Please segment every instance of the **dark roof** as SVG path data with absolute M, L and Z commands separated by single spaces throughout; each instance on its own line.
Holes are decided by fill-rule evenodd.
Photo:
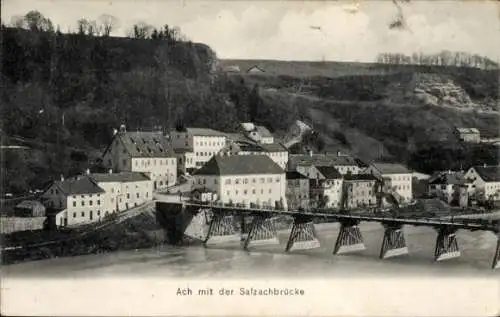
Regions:
M 479 175 L 484 181 L 489 182 L 500 182 L 500 166 L 475 166 L 474 168 Z
M 106 192 L 87 176 L 76 176 L 60 181 L 55 181 L 54 183 L 64 194 L 68 195 L 87 194 L 102 193 Z
M 280 143 L 272 143 L 270 144 L 259 144 L 259 145 L 264 151 L 269 152 L 286 152 L 288 151 L 286 147 Z
M 298 179 L 308 179 L 308 177 L 296 171 L 290 171 L 286 172 L 286 178 L 287 180 Z
M 342 176 L 335 167 L 331 166 L 317 166 L 316 169 L 327 179 L 338 179 L 342 178 Z
M 226 133 L 219 131 L 207 128 L 187 128 L 185 129 L 189 134 L 197 136 L 218 136 L 225 137 L 227 136 Z
M 407 168 L 400 164 L 394 163 L 372 163 L 371 165 L 378 171 L 382 174 L 401 174 L 410 173 L 410 172 Z
M 339 155 L 335 154 L 313 154 L 312 156 L 307 154 L 294 154 L 289 156 L 291 163 L 296 165 L 300 165 L 331 166 L 340 166 L 344 165 L 347 166 L 360 166 L 356 159 L 350 156 Z
M 117 173 L 93 173 L 88 176 L 96 182 L 127 182 L 144 181 L 148 181 L 151 179 L 143 173 L 135 172 L 121 172 Z
M 343 176 L 345 182 L 346 181 L 375 181 L 378 179 L 372 175 L 368 174 L 348 174 Z
M 466 181 L 462 172 L 452 172 L 445 171 L 443 172 L 438 172 L 431 176 L 428 182 L 430 184 L 462 184 L 466 183 Z
M 121 132 L 116 135 L 121 141 L 129 154 L 133 157 L 173 157 L 174 155 L 167 137 L 160 133 L 152 132 Z
M 216 155 L 209 160 L 209 161 L 192 175 L 235 175 L 258 174 L 279 174 L 284 173 L 284 170 L 276 163 L 266 155 L 234 155 L 226 156 Z

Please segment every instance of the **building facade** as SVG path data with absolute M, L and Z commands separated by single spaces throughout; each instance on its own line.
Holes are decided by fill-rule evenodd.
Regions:
M 373 207 L 377 206 L 377 183 L 378 181 L 374 176 L 366 174 L 359 174 L 355 175 L 345 175 L 343 178 L 342 203 L 342 207 L 346 209 L 351 209 L 367 207 Z
M 47 207 L 57 210 L 55 217 L 55 222 L 57 226 L 70 226 L 89 223 L 99 221 L 108 215 L 126 210 L 152 200 L 153 187 L 152 182 L 146 174 L 134 172 L 120 172 L 122 173 L 96 174 L 88 173 L 54 182 L 42 195 L 42 200 Z
M 463 142 L 472 143 L 477 143 L 481 142 L 481 139 L 479 130 L 475 128 L 456 128 L 455 130 L 455 134 L 458 139 Z
M 219 199 L 218 203 L 249 206 L 251 205 L 273 207 L 278 203 L 286 207 L 286 188 L 287 186 L 285 172 L 273 161 L 266 156 L 262 155 L 251 156 L 249 155 L 216 155 L 200 169 L 193 174 L 194 178 L 193 189 L 212 192 L 216 194 Z
M 111 143 L 105 151 L 102 158 L 104 166 L 116 172 L 139 172 L 146 173 L 153 182 L 153 187 L 155 190 L 169 187 L 175 185 L 177 178 L 177 159 L 173 152 L 168 138 L 161 133 L 151 132 L 127 132 L 123 124 L 119 131 L 115 134 Z
M 312 166 L 333 166 L 343 175 L 360 173 L 365 167 L 362 162 L 350 156 L 341 153 L 333 154 L 326 153 L 314 154 L 311 150 L 308 154 L 293 154 L 289 155 L 288 170 L 296 170 L 306 175 L 313 172 Z
M 410 203 L 413 199 L 412 180 L 412 173 L 405 167 L 400 164 L 386 163 L 373 163 L 362 173 L 373 175 L 382 183 L 382 191 L 394 195 L 400 204 Z
M 201 128 L 186 128 L 179 131 L 173 131 L 171 134 L 172 145 L 175 152 L 183 154 L 177 156 L 180 167 L 179 170 L 185 172 L 194 169 L 199 169 L 215 155 L 219 153 L 226 145 L 226 140 L 227 138 L 225 133 L 211 129 Z
M 286 195 L 285 193 L 287 204 L 289 209 L 299 209 L 297 208 L 310 209 L 310 201 L 309 197 L 310 193 L 310 185 L 309 178 L 295 171 L 290 172 L 286 172 L 286 183 L 287 181 Z
M 475 198 L 479 201 L 500 201 L 500 166 L 488 166 L 484 165 L 482 166 L 474 166 L 468 169 L 465 174 L 465 178 L 470 182 L 471 182 L 474 189 L 473 194 Z
M 314 170 L 318 172 L 315 173 L 316 179 L 310 178 L 311 195 L 311 199 L 315 201 L 317 207 L 322 208 L 340 208 L 341 206 L 343 178 L 339 171 L 333 166 L 319 166 Z
M 469 190 L 467 189 L 472 188 L 472 184 L 467 182 L 465 176 L 462 172 L 445 171 L 436 173 L 429 179 L 428 186 L 428 193 L 431 198 L 437 197 L 449 204 L 454 205 L 461 205 L 461 201 L 468 198 L 463 198 L 464 194 L 468 196 Z

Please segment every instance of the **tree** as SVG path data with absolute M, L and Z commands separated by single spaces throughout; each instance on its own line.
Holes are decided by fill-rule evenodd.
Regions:
M 153 34 L 155 30 L 153 32 L 153 26 L 150 25 L 144 22 L 139 22 L 133 26 L 132 36 L 135 38 L 140 39 L 144 39 L 153 38 Z M 157 35 L 158 34 L 154 35 L 157 36 Z
M 112 31 L 119 28 L 120 24 L 120 23 L 119 19 L 111 15 L 107 14 L 103 14 L 99 17 L 100 29 L 101 29 L 104 36 L 109 36 Z

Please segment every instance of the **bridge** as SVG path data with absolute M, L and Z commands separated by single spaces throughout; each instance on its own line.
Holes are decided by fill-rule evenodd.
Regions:
M 187 202 L 181 203 L 163 202 L 159 201 L 156 203 L 166 205 L 166 210 L 182 210 L 197 214 L 202 211 L 211 211 L 212 216 L 208 223 L 208 230 L 204 239 L 204 246 L 215 245 L 219 243 L 240 241 L 244 250 L 248 250 L 251 245 L 274 244 L 279 244 L 274 218 L 281 216 L 288 216 L 293 218 L 293 225 L 286 245 L 285 252 L 307 249 L 318 248 L 320 244 L 314 226 L 314 220 L 333 221 L 340 223 L 340 230 L 334 247 L 333 254 L 341 254 L 364 250 L 363 237 L 359 227 L 360 222 L 377 222 L 382 224 L 385 230 L 381 246 L 379 257 L 384 259 L 409 253 L 407 246 L 403 229 L 405 225 L 410 226 L 425 226 L 434 228 L 437 232 L 434 255 L 435 262 L 458 257 L 461 255 L 456 235 L 457 230 L 480 231 L 492 231 L 497 237 L 497 244 L 492 263 L 492 269 L 500 268 L 500 220 L 493 220 L 454 218 L 449 219 L 427 218 L 413 216 L 396 216 L 389 214 L 359 213 L 355 214 L 336 209 L 316 209 L 312 211 L 254 208 Z

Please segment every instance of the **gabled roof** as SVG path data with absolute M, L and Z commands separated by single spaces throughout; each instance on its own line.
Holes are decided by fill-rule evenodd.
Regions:
M 87 176 L 76 176 L 60 181 L 55 181 L 54 184 L 63 194 L 67 195 L 90 194 L 104 193 L 105 191 Z
M 338 179 L 342 178 L 342 176 L 335 167 L 331 166 L 317 166 L 316 168 L 325 178 L 326 179 Z
M 500 182 L 500 166 L 475 166 L 473 167 L 479 176 L 486 182 Z
M 293 154 L 288 157 L 292 164 L 296 165 L 309 166 L 313 165 L 316 166 L 359 166 L 357 160 L 350 156 L 341 156 L 334 154 L 313 154 L 312 156 L 307 154 Z
M 465 184 L 466 182 L 465 178 L 463 173 L 461 172 L 443 171 L 445 172 L 438 172 L 431 176 L 429 180 L 429 184 L 439 184 L 456 185 Z
M 236 175 L 259 174 L 281 174 L 285 172 L 282 168 L 266 155 L 232 155 L 228 156 L 224 155 L 214 155 L 209 161 L 192 175 L 217 175 L 221 176 L 226 175 Z
M 273 137 L 273 136 L 269 130 L 266 127 L 262 126 L 256 126 L 256 128 L 257 132 L 261 135 L 259 136 L 267 138 Z
M 298 179 L 308 179 L 308 177 L 296 171 L 287 171 L 286 174 L 286 178 L 287 180 Z
M 261 72 L 265 72 L 264 70 L 256 65 L 253 66 L 249 68 L 248 68 L 247 72 L 250 72 L 254 70 L 257 70 Z
M 167 137 L 160 133 L 152 132 L 121 132 L 116 134 L 115 138 L 119 138 L 129 155 L 133 157 L 173 157 L 174 155 Z
M 219 131 L 207 128 L 185 128 L 186 132 L 194 136 L 215 136 L 226 137 L 226 133 Z
M 379 172 L 382 174 L 403 174 L 410 173 L 410 172 L 407 168 L 400 164 L 394 163 L 372 163 L 371 165 Z
M 93 173 L 88 176 L 97 183 L 114 182 L 131 182 L 144 181 L 148 181 L 151 179 L 143 173 L 135 172 L 120 172 L 118 173 Z

